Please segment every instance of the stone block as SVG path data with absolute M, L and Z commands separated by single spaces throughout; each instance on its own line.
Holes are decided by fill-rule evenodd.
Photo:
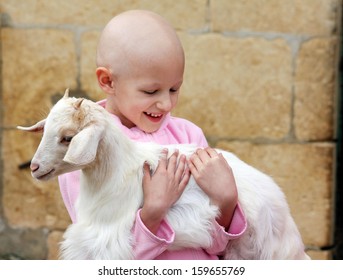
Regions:
M 37 228 L 41 227 L 65 229 L 71 222 L 62 200 L 58 184 L 56 179 L 46 182 L 39 182 L 33 179 L 30 173 L 29 168 L 25 169 L 19 169 L 18 166 L 24 162 L 30 161 L 38 145 L 41 136 L 37 134 L 32 134 L 15 130 L 6 130 L 3 134 L 3 145 L 2 150 L 4 163 L 2 204 L 4 210 L 4 214 L 10 226 L 15 227 L 20 227 Z
M 160 14 L 171 22 L 176 29 L 203 29 L 206 24 L 207 8 L 207 0 L 182 1 L 166 0 L 162 1 L 140 0 L 112 1 L 114 0 L 91 0 L 87 1 L 71 0 L 47 1 L 39 5 L 36 0 L 28 0 L 24 1 L 18 0 L 6 0 L 2 5 L 4 16 L 5 25 L 9 26 L 26 24 L 35 25 L 43 25 L 62 26 L 67 28 L 71 25 L 90 26 L 102 27 L 115 15 L 124 11 L 132 9 L 144 9 L 153 11 Z
M 60 245 L 59 243 L 63 240 L 63 236 L 64 232 L 60 231 L 53 231 L 49 234 L 47 242 L 48 246 L 48 260 L 59 260 Z
M 0 234 L 0 260 L 41 260 L 46 259 L 47 254 L 46 237 L 46 230 L 42 229 L 34 229 L 20 228 L 12 229 L 7 227 L 1 229 Z
M 314 260 L 332 260 L 332 252 L 330 251 L 324 251 L 318 250 L 320 251 L 314 250 L 308 250 L 307 253 L 313 261 Z
M 285 192 L 289 202 L 291 210 L 313 259 L 331 259 L 331 252 L 312 249 L 332 245 L 333 219 L 333 179 L 334 143 L 318 143 L 322 141 L 332 141 L 334 132 L 335 96 L 335 66 L 338 41 L 337 20 L 340 0 L 298 0 L 290 1 L 268 0 L 217 0 L 171 1 L 133 0 L 121 1 L 109 0 L 67 1 L 5 0 L 0 3 L 1 18 L 2 100 L 2 174 L 0 232 L 0 257 L 24 259 L 57 259 L 58 243 L 70 220 L 62 200 L 56 179 L 42 184 L 32 179 L 28 169 L 17 169 L 20 164 L 31 159 L 42 136 L 17 131 L 13 127 L 17 125 L 30 125 L 46 116 L 52 105 L 69 86 L 73 96 L 85 95 L 95 101 L 107 97 L 99 89 L 95 75 L 95 52 L 99 34 L 104 25 L 116 14 L 129 9 L 147 9 L 158 13 L 170 21 L 179 33 L 186 52 L 186 70 L 179 103 L 173 114 L 189 119 L 202 127 L 211 144 L 236 152 L 242 159 L 273 176 Z M 298 141 L 298 143 L 283 143 L 286 141 Z
M 137 8 L 146 9 L 150 10 L 159 14 L 168 20 L 175 29 L 180 30 L 198 30 L 196 31 L 206 30 L 208 23 L 208 7 L 207 0 L 180 1 L 169 0 L 161 1 L 142 0 L 140 1 L 133 1 L 135 5 L 128 5 L 128 8 L 133 9 Z
M 319 247 L 332 245 L 331 233 L 333 228 L 332 203 L 333 195 L 332 191 L 333 181 L 333 167 L 334 145 L 330 143 L 288 144 L 256 144 L 240 142 L 225 142 L 223 141 L 218 143 L 218 147 L 234 152 L 243 160 L 251 165 L 268 174 L 276 181 L 285 193 L 293 216 L 303 237 L 304 241 L 306 245 Z
M 336 80 L 335 73 L 337 66 L 336 58 L 337 38 L 316 38 L 303 43 L 299 51 L 296 66 L 295 91 L 294 129 L 296 137 L 301 140 L 324 140 L 333 138 L 334 128 L 334 112 L 336 108 L 335 99 Z
M 292 78 L 291 64 L 292 60 L 290 48 L 284 40 L 268 40 L 257 38 L 250 38 L 240 39 L 230 38 L 216 34 L 198 35 L 188 35 L 180 32 L 180 37 L 184 45 L 186 56 L 186 67 L 184 81 L 181 91 L 180 100 L 174 114 L 190 120 L 200 126 L 208 137 L 245 138 L 262 138 L 279 139 L 287 136 L 290 129 L 290 121 L 292 88 L 291 84 Z
M 48 29 L 44 30 L 30 29 L 17 29 L 3 28 L 1 33 L 2 45 L 2 52 L 3 104 L 7 104 L 3 107 L 3 125 L 7 127 L 11 126 L 32 124 L 37 121 L 45 117 L 51 107 L 51 97 L 57 93 L 62 92 L 67 88 L 76 88 L 77 74 L 77 65 L 74 41 L 74 33 L 66 31 Z
M 337 15 L 339 8 L 340 0 L 297 0 L 291 1 L 269 0 L 217 0 L 211 2 L 211 14 L 212 30 L 221 32 L 225 31 L 230 32 L 256 32 L 279 33 L 297 34 L 313 36 L 322 35 L 322 36 L 329 35 L 337 31 L 336 25 L 337 23 Z
M 104 25 L 106 21 L 110 19 L 112 14 L 116 14 L 121 6 L 120 1 L 112 1 L 108 0 L 94 1 L 65 0 L 55 1 L 46 1 L 39 3 L 35 0 L 19 1 L 21 0 L 7 0 L 2 3 L 3 14 L 5 12 L 6 20 L 5 25 L 46 25 L 63 26 L 79 24 L 80 25 Z
M 87 32 L 82 34 L 81 39 L 81 59 L 80 64 L 81 72 L 81 76 L 80 80 L 81 80 L 82 89 L 90 95 L 94 101 L 100 100 L 106 98 L 106 93 L 102 92 L 98 84 L 95 72 L 96 70 L 96 51 L 99 38 L 101 32 L 95 31 Z

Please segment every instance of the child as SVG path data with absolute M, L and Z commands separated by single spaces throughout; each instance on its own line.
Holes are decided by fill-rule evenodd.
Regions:
M 107 95 L 107 99 L 98 103 L 112 113 L 116 124 L 134 141 L 148 141 L 163 144 L 193 143 L 206 149 L 199 149 L 188 161 L 181 155 L 178 165 L 176 159 L 178 155 L 174 153 L 168 160 L 166 153 L 154 174 L 150 174 L 148 166 L 144 166 L 145 174 L 143 181 L 144 205 L 138 210 L 132 231 L 134 238 L 133 248 L 135 259 L 216 259 L 225 248 L 230 239 L 238 238 L 245 230 L 246 226 L 245 218 L 237 202 L 237 190 L 231 169 L 221 154 L 208 147 L 207 142 L 200 128 L 183 119 L 171 117 L 170 113 L 177 103 L 179 91 L 183 81 L 184 61 L 184 51 L 175 30 L 160 16 L 148 11 L 133 10 L 123 13 L 113 18 L 103 30 L 98 44 L 96 73 L 99 85 Z M 190 177 L 190 172 L 203 190 L 211 198 L 211 202 L 219 207 L 221 215 L 214 222 L 213 243 L 210 248 L 188 248 L 175 251 L 168 250 L 168 246 L 173 243 L 174 233 L 164 218 L 168 210 L 181 195 Z M 63 198 L 73 222 L 76 222 L 75 204 L 79 186 L 79 172 L 74 172 L 58 177 Z

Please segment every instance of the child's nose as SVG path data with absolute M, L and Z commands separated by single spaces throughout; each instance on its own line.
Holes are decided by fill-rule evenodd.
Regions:
M 170 94 L 169 93 L 167 94 L 163 94 L 157 103 L 157 105 L 158 109 L 165 111 L 170 111 L 172 108 L 172 102 Z

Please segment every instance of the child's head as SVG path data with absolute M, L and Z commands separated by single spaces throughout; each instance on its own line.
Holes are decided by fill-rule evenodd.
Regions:
M 100 87 L 108 94 L 106 109 L 110 112 L 118 116 L 124 125 L 130 128 L 136 126 L 142 130 L 149 133 L 156 131 L 161 125 L 166 115 L 176 106 L 179 90 L 183 80 L 184 62 L 184 52 L 180 41 L 174 29 L 159 15 L 146 11 L 135 10 L 123 13 L 113 18 L 105 27 L 100 38 L 97 51 L 97 76 Z

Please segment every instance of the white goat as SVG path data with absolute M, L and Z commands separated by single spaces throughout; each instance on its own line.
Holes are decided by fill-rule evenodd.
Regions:
M 143 164 L 148 162 L 153 172 L 156 168 L 163 148 L 168 147 L 170 155 L 177 149 L 188 157 L 195 152 L 196 147 L 188 145 L 163 146 L 151 143 L 139 143 L 132 141 L 114 124 L 110 115 L 104 108 L 86 99 L 69 98 L 67 91 L 65 95 L 52 109 L 47 118 L 28 128 L 17 127 L 29 131 L 44 131 L 41 142 L 32 160 L 31 168 L 33 176 L 40 180 L 46 180 L 64 173 L 82 168 L 80 192 L 77 204 L 77 222 L 69 226 L 65 233 L 61 248 L 61 257 L 65 259 L 133 259 L 131 230 L 135 219 L 136 211 L 142 206 L 143 196 L 142 190 Z M 291 216 L 284 194 L 271 178 L 243 162 L 231 153 L 220 151 L 229 163 L 234 173 L 239 195 L 239 201 L 246 217 L 248 226 L 244 236 L 229 242 L 225 255 L 225 259 L 308 259 L 300 234 Z M 207 248 L 211 242 L 211 225 L 218 213 L 218 208 L 212 205 L 209 199 L 196 184 L 192 176 L 189 183 L 181 197 L 169 211 L 166 218 L 175 231 L 174 249 L 185 247 Z

